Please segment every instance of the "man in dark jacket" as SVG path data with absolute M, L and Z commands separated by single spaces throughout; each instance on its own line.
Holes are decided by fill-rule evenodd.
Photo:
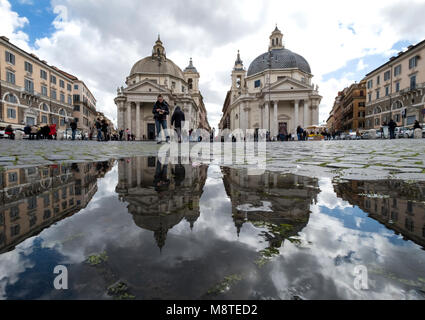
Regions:
M 95 123 L 95 125 L 97 132 L 97 141 L 102 141 L 102 125 L 100 119 L 101 118 L 98 118 Z
M 70 125 L 72 132 L 72 140 L 74 141 L 76 136 L 77 124 L 78 123 L 74 120 L 73 120 Z
M 389 126 L 390 138 L 390 139 L 394 139 L 396 138 L 395 135 L 395 130 L 397 126 L 396 122 L 392 119 L 391 119 L 388 125 Z
M 171 123 L 172 126 L 174 126 L 176 133 L 177 131 L 178 138 L 178 142 L 181 143 L 182 142 L 181 138 L 182 122 L 186 121 L 185 120 L 185 116 L 183 112 L 180 107 L 177 106 L 172 116 Z
M 161 129 L 166 130 L 167 130 L 167 115 L 169 115 L 169 106 L 167 102 L 163 99 L 162 95 L 158 95 L 158 99 L 153 108 L 153 112 L 156 126 L 157 130 L 157 138 L 158 144 L 162 143 L 161 133 Z M 169 136 L 167 136 L 166 139 L 167 143 L 169 140 Z

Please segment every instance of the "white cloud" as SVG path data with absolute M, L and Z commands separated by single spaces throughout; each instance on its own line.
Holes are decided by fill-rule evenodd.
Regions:
M 391 53 L 393 45 L 400 40 L 419 41 L 425 32 L 425 25 L 420 21 L 425 13 L 425 6 L 420 1 L 411 1 L 407 4 L 398 0 L 378 1 L 359 1 L 341 4 L 330 1 L 319 1 L 299 0 L 296 6 L 288 6 L 286 2 L 275 0 L 265 1 L 244 1 L 243 5 L 237 1 L 204 1 L 186 0 L 184 4 L 161 0 L 154 2 L 125 0 L 113 2 L 104 0 L 91 1 L 75 0 L 52 0 L 53 11 L 59 16 L 53 23 L 55 30 L 51 36 L 36 40 L 36 53 L 45 60 L 74 74 L 85 81 L 91 88 L 98 100 L 98 108 L 112 118 L 116 120 L 116 108 L 113 101 L 117 87 L 122 85 L 132 66 L 136 61 L 150 54 L 157 33 L 161 33 L 169 57 L 183 69 L 191 56 L 201 76 L 201 88 L 203 92 L 211 124 L 217 126 L 226 93 L 230 86 L 230 75 L 237 52 L 240 48 L 246 69 L 254 58 L 267 50 L 269 34 L 277 22 L 284 35 L 284 40 L 287 48 L 302 55 L 308 60 L 315 75 L 314 82 L 319 84 L 321 94 L 324 98 L 321 106 L 320 120 L 326 120 L 337 92 L 355 80 L 349 73 L 338 79 L 323 80 L 323 75 L 344 67 L 350 60 L 363 58 L 368 55 L 377 54 L 387 55 Z M 8 1 L 0 0 L 0 29 L 19 45 L 28 45 L 28 36 L 18 30 L 29 21 L 11 11 Z M 368 67 L 362 60 L 356 68 L 366 72 Z
M 8 37 L 14 43 L 24 49 L 28 49 L 28 44 L 29 36 L 21 30 L 19 30 L 29 23 L 28 19 L 24 17 L 20 17 L 17 13 L 12 10 L 10 3 L 6 0 L 0 0 L 0 35 L 4 35 Z
M 364 63 L 363 59 L 360 59 L 357 66 L 357 71 L 361 71 L 366 69 L 368 66 L 368 65 Z

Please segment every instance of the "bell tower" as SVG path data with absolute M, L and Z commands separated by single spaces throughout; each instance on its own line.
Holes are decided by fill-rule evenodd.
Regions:
M 165 60 L 166 58 L 166 54 L 165 49 L 161 40 L 160 39 L 160 35 L 158 35 L 158 38 L 153 47 L 152 53 L 152 57 L 157 59 L 160 58 L 161 60 Z
M 278 29 L 277 24 L 275 29 L 270 36 L 269 51 L 275 49 L 280 49 L 284 48 L 283 41 L 283 36 L 282 32 Z
M 243 62 L 241 59 L 239 50 L 238 49 L 237 57 L 234 68 L 232 72 L 232 91 L 234 92 L 233 96 L 237 96 L 241 94 L 244 89 L 245 89 L 246 85 L 245 79 L 246 75 L 246 70 L 244 69 Z
M 192 58 L 190 58 L 189 65 L 185 68 L 184 73 L 185 79 L 188 84 L 188 88 L 189 92 L 198 93 L 199 93 L 199 83 L 200 75 L 196 68 L 197 67 L 194 67 Z

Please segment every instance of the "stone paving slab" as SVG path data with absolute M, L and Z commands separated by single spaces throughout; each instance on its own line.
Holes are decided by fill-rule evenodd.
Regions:
M 401 139 L 394 140 L 336 141 L 306 142 L 268 143 L 266 164 L 267 170 L 279 172 L 284 174 L 289 173 L 314 177 L 327 177 L 345 179 L 376 180 L 383 179 L 423 180 L 425 175 L 425 139 Z M 115 142 L 101 143 L 93 141 L 20 141 L 0 140 L 0 169 L 4 169 L 34 165 L 43 165 L 87 161 L 99 161 L 107 159 L 118 159 L 136 156 L 157 156 L 159 146 L 153 142 Z M 234 153 L 243 152 L 243 148 L 235 148 Z M 252 165 L 246 164 L 237 167 L 252 167 Z M 220 159 L 214 159 L 214 163 L 218 163 Z

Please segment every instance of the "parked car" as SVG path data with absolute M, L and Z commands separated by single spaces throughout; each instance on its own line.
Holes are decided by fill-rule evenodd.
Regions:
M 407 129 L 404 127 L 399 127 L 395 128 L 395 134 L 396 138 L 400 139 L 401 138 L 405 138 L 405 133 Z

